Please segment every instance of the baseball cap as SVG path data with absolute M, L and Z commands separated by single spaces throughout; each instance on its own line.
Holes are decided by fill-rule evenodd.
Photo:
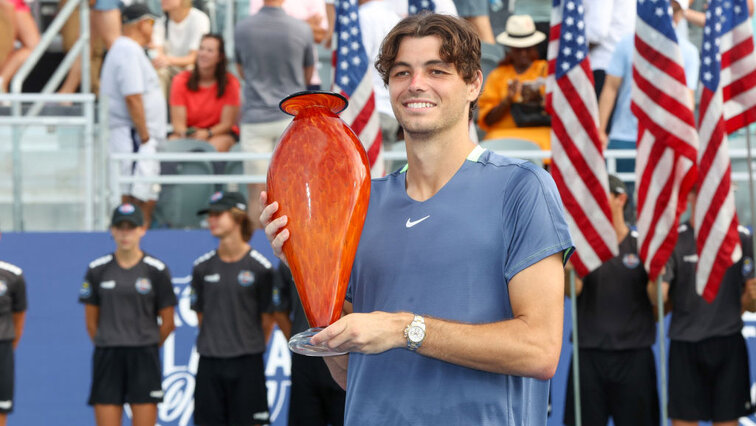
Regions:
M 621 179 L 614 175 L 609 175 L 609 188 L 610 192 L 616 195 L 619 194 L 626 194 L 627 190 L 625 185 Z
M 150 19 L 157 20 L 158 16 L 144 3 L 133 3 L 125 8 L 122 12 L 122 24 L 127 24 L 139 21 L 145 19 Z
M 242 194 L 238 192 L 228 192 L 220 191 L 213 194 L 210 198 L 209 205 L 205 208 L 197 212 L 198 215 L 202 215 L 211 212 L 223 212 L 235 207 L 243 211 L 247 210 L 246 202 Z
M 136 226 L 142 226 L 144 223 L 143 215 L 140 208 L 130 203 L 124 203 L 115 208 L 112 215 L 111 226 L 116 226 L 125 221 L 131 223 Z

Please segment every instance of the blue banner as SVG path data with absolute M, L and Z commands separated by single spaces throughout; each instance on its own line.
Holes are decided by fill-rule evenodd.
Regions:
M 76 301 L 88 262 L 113 250 L 114 245 L 108 232 L 95 233 L 4 233 L 0 242 L 0 260 L 8 261 L 22 268 L 26 278 L 29 303 L 25 331 L 16 354 L 16 388 L 15 409 L 9 418 L 9 424 L 30 426 L 55 424 L 62 425 L 94 425 L 93 409 L 86 405 L 90 386 L 92 346 L 85 329 L 83 306 Z M 179 304 L 176 310 L 176 331 L 165 343 L 162 350 L 164 402 L 159 405 L 159 425 L 192 425 L 194 382 L 198 359 L 195 347 L 197 319 L 189 305 L 189 280 L 194 259 L 216 247 L 217 241 L 206 231 L 149 231 L 142 241 L 142 249 L 167 263 L 170 269 Z M 274 425 L 285 425 L 288 409 L 288 396 L 290 385 L 290 354 L 283 335 L 277 330 L 271 338 L 266 355 L 266 371 L 270 412 Z M 567 299 L 565 314 L 564 343 L 557 373 L 552 382 L 552 413 L 548 425 L 561 425 L 570 355 L 570 307 Z M 746 325 L 743 332 L 748 342 L 752 383 L 756 366 L 756 315 L 746 315 Z M 252 245 L 277 265 L 264 235 L 259 231 L 253 236 Z M 756 426 L 756 418 L 740 420 L 743 426 Z M 131 424 L 126 409 L 124 424 Z

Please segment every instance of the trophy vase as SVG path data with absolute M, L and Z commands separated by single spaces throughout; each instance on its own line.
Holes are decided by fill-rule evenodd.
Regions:
M 267 176 L 268 203 L 279 202 L 276 218 L 285 214 L 288 218 L 287 228 L 291 234 L 282 248 L 290 267 L 303 308 L 311 328 L 292 337 L 288 345 L 292 351 L 308 356 L 325 356 L 341 354 L 326 347 L 310 345 L 310 337 L 340 318 L 352 266 L 367 212 L 370 188 L 370 176 L 367 155 L 357 136 L 337 115 L 347 106 L 346 98 L 334 93 L 319 91 L 298 92 L 281 101 L 280 108 L 286 113 L 294 116 L 273 153 Z

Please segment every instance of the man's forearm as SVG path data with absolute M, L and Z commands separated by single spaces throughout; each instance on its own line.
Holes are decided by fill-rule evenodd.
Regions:
M 127 108 L 135 128 L 143 144 L 152 136 L 150 135 L 147 127 L 143 101 L 141 94 L 136 94 L 134 95 L 130 95 L 125 97 Z

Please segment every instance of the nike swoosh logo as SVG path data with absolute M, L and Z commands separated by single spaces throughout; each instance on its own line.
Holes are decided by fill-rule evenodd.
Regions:
M 415 221 L 411 221 L 411 220 L 409 217 L 407 220 L 406 225 L 405 223 L 406 228 L 410 228 L 425 220 L 431 216 L 429 215 L 426 216 Z

